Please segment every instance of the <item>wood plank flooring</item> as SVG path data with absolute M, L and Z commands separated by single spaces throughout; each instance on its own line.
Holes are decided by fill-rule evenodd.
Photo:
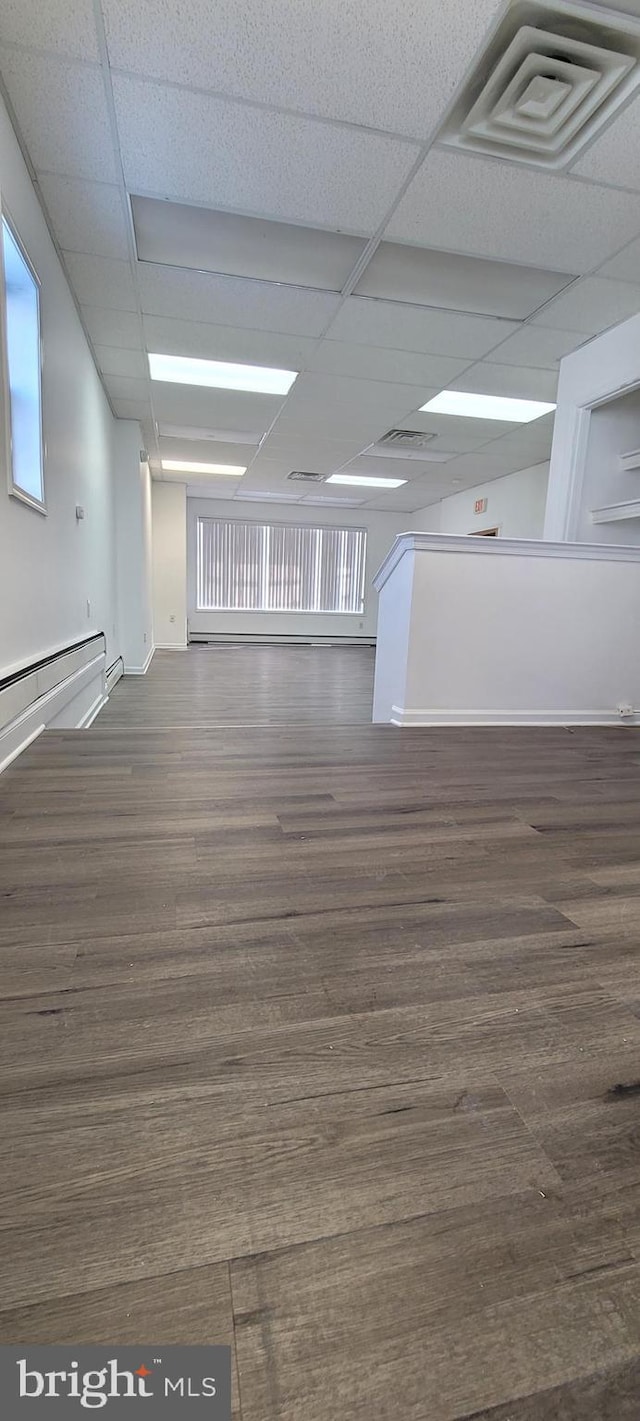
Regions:
M 235 1421 L 637 1421 L 640 1416 L 640 732 L 632 729 L 396 729 L 368 724 L 372 660 L 367 650 L 246 647 L 158 655 L 147 678 L 122 683 L 90 732 L 47 732 L 0 780 L 0 1342 L 229 1341 L 235 1350 Z

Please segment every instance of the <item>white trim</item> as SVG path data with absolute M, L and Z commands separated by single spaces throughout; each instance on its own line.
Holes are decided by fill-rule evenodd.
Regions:
M 45 477 L 45 455 L 43 413 L 43 349 L 41 301 L 42 283 L 16 225 L 12 215 L 8 210 L 5 202 L 0 201 L 0 236 L 2 248 L 0 274 L 0 292 L 2 311 L 2 324 L 0 329 L 3 351 L 0 372 L 4 386 L 3 397 L 6 418 L 7 470 L 8 494 L 42 515 L 47 516 Z M 13 463 L 12 407 L 7 317 L 7 300 L 2 226 L 4 222 L 35 285 L 37 297 L 36 305 L 37 319 L 39 460 L 41 497 L 32 494 L 15 482 Z
M 591 510 L 590 517 L 593 524 L 602 524 L 619 521 L 631 520 L 640 518 L 640 499 L 625 501 Z
M 553 710 L 472 709 L 406 708 L 392 705 L 390 723 L 398 727 L 472 726 L 476 725 L 515 726 L 548 726 L 590 725 L 597 726 L 620 725 L 640 725 L 640 712 L 622 716 L 617 710 L 596 709 L 590 710 L 563 709 Z
M 154 648 L 157 652 L 159 650 L 168 651 L 188 651 L 188 646 L 186 641 L 179 643 L 156 643 Z
M 573 537 L 582 515 L 581 501 L 586 467 L 588 435 L 592 410 L 600 407 L 637 389 L 640 384 L 638 361 L 638 337 L 640 333 L 640 313 L 586 341 L 561 360 L 544 532 L 553 536 Z
M 204 645 L 215 644 L 238 645 L 242 644 L 314 646 L 371 647 L 376 645 L 376 636 L 370 633 L 359 636 L 351 636 L 327 633 L 323 636 L 308 634 L 247 633 L 199 632 L 191 631 L 188 645 Z
M 634 471 L 640 469 L 640 449 L 620 453 L 618 457 L 619 467 L 624 471 Z
M 77 728 L 87 729 L 91 726 L 102 709 L 108 703 L 109 697 L 107 693 L 101 693 L 92 704 L 89 709 L 79 722 Z
M 574 560 L 587 560 L 617 562 L 640 562 L 640 547 L 635 546 L 589 543 L 562 542 L 508 538 L 480 538 L 467 535 L 408 532 L 396 536 L 393 546 L 372 580 L 375 588 L 379 593 L 405 554 L 409 552 L 445 552 L 487 557 L 512 556 Z
M 0 761 L 0 774 L 25 750 L 35 741 L 46 728 L 44 723 L 39 725 L 8 753 L 3 760 Z M 3 736 L 0 733 L 0 744 Z
M 153 658 L 156 649 L 155 644 L 149 652 L 145 661 L 142 666 L 130 666 L 125 664 L 124 669 L 124 675 L 139 675 L 141 676 L 146 674 Z

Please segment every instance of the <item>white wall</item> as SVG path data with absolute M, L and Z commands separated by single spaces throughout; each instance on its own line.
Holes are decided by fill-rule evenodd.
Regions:
M 348 508 L 325 509 L 321 507 L 187 498 L 188 574 L 188 615 L 190 631 L 198 633 L 255 636 L 339 637 L 373 639 L 376 633 L 377 613 L 377 596 L 372 585 L 372 579 L 398 533 L 406 528 L 411 516 Z M 365 527 L 368 533 L 365 584 L 365 609 L 363 615 L 280 613 L 197 612 L 195 580 L 196 554 L 196 522 L 198 516 L 229 518 L 248 522 L 295 523 L 322 526 Z
M 187 512 L 186 485 L 154 480 L 152 485 L 153 573 L 153 619 L 154 641 L 156 647 L 183 649 L 187 643 Z
M 640 660 L 637 654 L 637 626 L 640 613 L 640 548 L 585 548 L 575 544 L 419 534 L 400 539 L 380 576 L 380 633 L 377 646 L 375 699 L 376 717 L 403 725 L 457 724 L 620 724 L 619 704 L 628 703 L 637 710 L 635 724 L 640 722 Z M 399 660 L 394 627 L 403 625 L 408 610 L 410 625 L 406 661 Z M 385 636 L 385 606 L 389 600 L 396 610 Z
M 543 530 L 549 470 L 549 462 L 544 462 L 452 495 L 409 516 L 410 526 L 417 531 L 471 534 L 485 528 L 500 527 L 500 536 L 519 538 L 541 538 Z M 474 511 L 475 500 L 487 498 L 487 510 L 478 516 Z
M 117 421 L 114 438 L 115 454 L 114 464 L 116 495 L 117 564 L 118 576 L 118 605 L 122 652 L 126 672 L 139 675 L 145 671 L 153 652 L 151 482 L 148 462 L 140 463 L 141 433 L 139 425 L 133 421 Z
M 625 522 L 620 529 L 611 524 L 594 525 L 588 517 L 589 508 L 604 506 L 611 502 L 638 498 L 639 474 L 626 474 L 623 486 L 629 491 L 619 499 L 612 497 L 611 468 L 608 457 L 603 460 L 599 476 L 594 462 L 589 469 L 592 428 L 596 430 L 594 409 L 605 401 L 627 395 L 640 386 L 640 315 L 636 315 L 591 341 L 561 360 L 544 535 L 547 539 L 585 540 L 590 542 L 640 544 L 640 521 Z M 627 447 L 638 447 L 639 440 Z
M 114 421 L 101 386 L 77 313 L 5 108 L 0 99 L 0 184 L 2 201 L 13 220 L 41 280 L 46 517 L 6 494 L 6 470 L 0 470 L 0 674 L 39 658 L 63 645 L 100 629 L 107 635 L 107 664 L 120 652 L 117 621 L 115 522 L 112 476 Z M 76 503 L 85 507 L 84 521 L 76 522 Z
M 592 410 L 589 425 L 581 498 L 575 526 L 576 541 L 631 544 L 640 544 L 640 521 L 632 520 L 602 524 L 592 524 L 590 510 L 640 498 L 640 471 L 625 471 L 620 469 L 618 462 L 619 454 L 640 448 L 640 391 L 634 391 Z

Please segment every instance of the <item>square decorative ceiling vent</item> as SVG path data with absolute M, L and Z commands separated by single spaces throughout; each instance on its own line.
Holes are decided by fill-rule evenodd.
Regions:
M 565 0 L 550 5 L 541 0 L 515 0 L 496 30 L 479 65 L 462 92 L 438 140 L 464 150 L 551 168 L 563 168 L 569 165 L 636 90 L 640 81 L 640 23 L 628 16 Z
M 376 447 L 383 449 L 387 453 L 389 448 L 412 451 L 423 450 L 434 437 L 433 433 L 395 428 L 387 432 L 378 442 Z

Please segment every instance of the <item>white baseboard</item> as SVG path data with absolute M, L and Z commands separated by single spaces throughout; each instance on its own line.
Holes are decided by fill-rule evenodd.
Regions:
M 155 644 L 148 654 L 142 666 L 133 666 L 125 664 L 124 671 L 125 675 L 145 675 L 148 670 L 154 655 L 156 649 Z
M 155 650 L 172 651 L 186 651 L 189 649 L 186 642 L 180 643 L 155 643 Z
M 105 693 L 101 693 L 92 704 L 78 723 L 78 728 L 87 729 L 91 726 L 102 709 L 107 703 L 110 697 Z
M 615 710 L 578 710 L 574 709 L 544 710 L 453 709 L 405 708 L 393 705 L 388 723 L 398 727 L 459 726 L 604 726 L 640 725 L 639 715 L 622 716 Z
M 0 761 L 0 774 L 24 751 L 34 742 L 45 729 L 45 723 L 36 726 L 36 727 L 14 746 L 14 748 L 8 751 Z M 4 737 L 0 735 L 0 746 Z

